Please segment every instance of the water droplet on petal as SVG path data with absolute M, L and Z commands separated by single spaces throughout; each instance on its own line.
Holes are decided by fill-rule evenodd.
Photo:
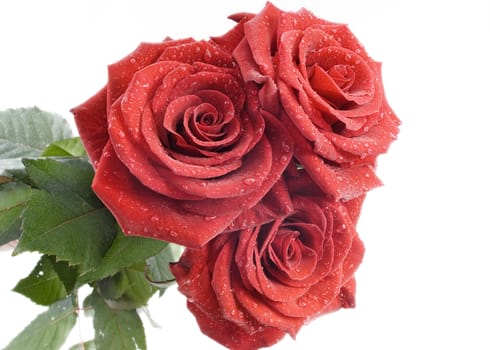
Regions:
M 255 184 L 256 180 L 256 179 L 251 177 L 249 178 L 245 178 L 243 181 L 243 183 L 247 185 L 251 185 Z

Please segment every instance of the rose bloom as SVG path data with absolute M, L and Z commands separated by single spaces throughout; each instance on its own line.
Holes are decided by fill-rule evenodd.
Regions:
M 245 80 L 255 82 L 260 88 L 260 102 L 262 107 L 281 117 L 290 128 L 296 143 L 295 158 L 306 170 L 322 190 L 328 193 L 335 199 L 352 199 L 381 184 L 374 171 L 377 156 L 385 152 L 398 133 L 399 121 L 386 101 L 381 78 L 381 64 L 370 58 L 361 44 L 346 25 L 332 23 L 316 17 L 305 9 L 295 12 L 285 12 L 268 3 L 258 15 L 238 14 L 231 17 L 240 23 L 228 33 L 214 39 L 219 45 L 232 52 L 239 65 Z
M 330 201 L 315 185 L 295 178 L 291 186 L 293 211 L 288 215 L 264 224 L 220 235 L 198 250 L 186 249 L 179 262 L 172 265 L 171 269 L 177 281 L 179 290 L 187 297 L 187 306 L 196 318 L 202 332 L 230 349 L 255 349 L 273 345 L 286 334 L 295 336 L 303 324 L 320 315 L 344 308 L 355 307 L 355 286 L 354 273 L 361 262 L 364 252 L 364 247 L 357 234 L 348 209 L 338 201 Z
M 153 237 L 193 247 L 199 247 L 232 224 L 238 227 L 253 222 L 267 221 L 290 210 L 282 205 L 276 194 L 285 195 L 275 185 L 292 156 L 292 145 L 289 134 L 275 116 L 258 108 L 258 92 L 253 83 L 245 84 L 231 55 L 210 41 L 180 40 L 168 40 L 154 44 L 142 44 L 132 53 L 118 62 L 109 66 L 107 85 L 89 100 L 72 110 L 80 136 L 95 170 L 93 190 L 111 211 L 126 234 Z

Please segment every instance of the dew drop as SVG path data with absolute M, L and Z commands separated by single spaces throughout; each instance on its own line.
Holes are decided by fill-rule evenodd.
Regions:
M 251 177 L 249 178 L 245 178 L 243 181 L 244 184 L 248 185 L 252 185 L 256 183 L 256 179 Z
M 302 300 L 298 300 L 298 305 L 301 307 L 306 307 L 307 304 L 306 301 Z
M 282 149 L 283 151 L 288 153 L 289 152 L 291 151 L 291 147 L 290 144 L 286 143 L 287 142 L 282 142 Z
M 169 234 L 171 235 L 169 236 L 176 237 L 178 236 L 178 233 L 176 231 L 170 230 Z

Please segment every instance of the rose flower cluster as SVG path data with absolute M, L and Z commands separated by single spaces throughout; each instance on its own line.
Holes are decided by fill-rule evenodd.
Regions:
M 382 84 L 380 63 L 371 58 L 346 25 L 328 22 L 303 9 L 297 12 L 285 12 L 268 3 L 259 14 L 240 13 L 229 17 L 237 23 L 228 33 L 206 40 L 166 40 L 156 44 L 144 43 L 122 60 L 109 66 L 107 85 L 89 100 L 72 110 L 82 140 L 95 170 L 93 189 L 115 217 L 125 234 L 149 237 L 180 244 L 187 247 L 179 261 L 171 266 L 180 290 L 188 299 L 188 308 L 195 316 L 202 332 L 230 349 L 255 349 L 273 345 L 286 334 L 294 336 L 306 322 L 322 314 L 355 306 L 355 272 L 363 258 L 364 248 L 355 228 L 366 192 L 381 184 L 375 173 L 376 158 L 385 152 L 398 133 L 399 121 L 387 103 Z

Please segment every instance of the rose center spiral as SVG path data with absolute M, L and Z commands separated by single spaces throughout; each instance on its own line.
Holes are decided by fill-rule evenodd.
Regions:
M 353 84 L 355 80 L 355 69 L 351 65 L 341 64 L 337 64 L 328 69 L 327 73 L 343 91 L 348 91 Z

